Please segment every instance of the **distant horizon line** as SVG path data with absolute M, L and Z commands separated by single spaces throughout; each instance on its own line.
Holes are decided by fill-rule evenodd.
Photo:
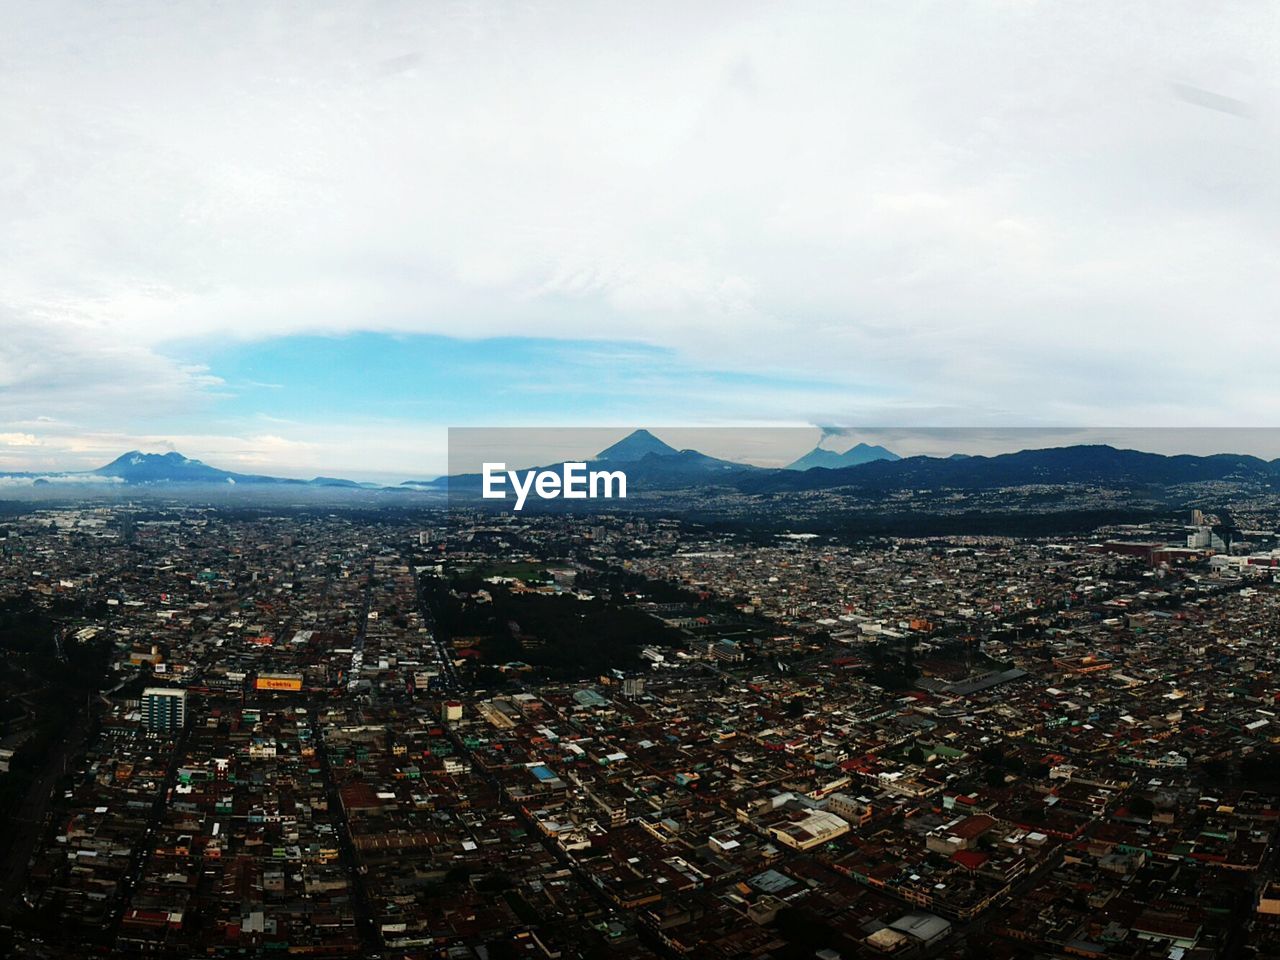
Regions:
M 1198 457 L 1228 456 L 1249 457 L 1268 463 L 1280 462 L 1280 427 L 1224 427 L 1077 428 L 1069 427 L 837 427 L 812 425 L 805 427 L 674 427 L 666 428 L 558 427 L 470 427 L 450 429 L 474 434 L 505 433 L 510 435 L 587 434 L 596 441 L 611 435 L 618 444 L 640 433 L 679 453 L 691 450 L 735 463 L 765 469 L 782 469 L 818 450 L 841 456 L 860 446 L 879 447 L 901 459 L 917 458 L 996 457 L 1025 451 L 1092 446 L 1102 446 L 1165 457 L 1187 456 Z M 302 484 L 328 480 L 374 487 L 390 487 L 430 483 L 444 478 L 477 471 L 448 467 L 434 471 L 331 467 L 302 467 L 283 463 L 222 467 L 217 453 L 193 457 L 171 448 L 147 449 L 145 445 L 130 449 L 94 467 L 19 467 L 0 470 L 0 479 L 44 479 L 67 485 L 93 477 L 92 484 L 113 479 L 101 472 L 132 455 L 156 458 L 174 458 L 238 476 L 259 477 Z M 794 447 L 780 457 L 752 458 L 713 453 L 685 444 L 667 444 L 658 434 L 698 434 L 707 439 L 730 432 L 738 435 L 789 434 L 804 432 L 808 446 Z M 1202 438 L 1223 433 L 1273 436 L 1270 455 L 1241 448 L 1191 449 L 1152 449 L 1134 442 L 1139 435 L 1154 435 L 1166 440 L 1174 434 L 1193 434 Z M 1002 438 L 1009 441 L 1034 435 L 1039 442 L 973 452 L 958 449 L 905 452 L 892 448 L 893 437 L 938 440 L 946 437 L 980 439 L 985 445 Z M 560 462 L 596 459 L 611 443 L 593 453 L 545 454 L 520 465 L 520 469 Z M 1094 438 L 1081 437 L 1089 432 L 1102 435 Z M 1127 435 L 1129 442 L 1120 441 L 1117 435 Z

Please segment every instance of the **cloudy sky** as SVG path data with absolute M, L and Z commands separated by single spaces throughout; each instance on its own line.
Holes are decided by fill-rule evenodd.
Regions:
M 92 467 L 128 448 L 173 449 L 234 469 L 415 476 L 441 469 L 445 426 L 482 424 L 1277 425 L 1280 285 L 1280 13 L 1273 2 L 990 2 L 688 3 L 529 2 L 5 3 L 0 67 L 0 469 Z

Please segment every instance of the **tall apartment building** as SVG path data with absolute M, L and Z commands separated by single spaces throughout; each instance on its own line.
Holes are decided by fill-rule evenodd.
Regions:
M 143 722 L 149 731 L 157 733 L 169 733 L 180 729 L 184 726 L 186 718 L 186 690 L 153 687 L 144 689 L 142 697 L 142 708 Z

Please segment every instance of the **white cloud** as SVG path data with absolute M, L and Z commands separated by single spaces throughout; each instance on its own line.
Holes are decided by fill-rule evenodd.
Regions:
M 173 340 L 198 336 L 257 338 L 307 331 L 377 330 L 638 339 L 675 349 L 697 364 L 896 384 L 903 409 L 951 410 L 956 418 L 1097 422 L 1274 421 L 1280 402 L 1253 386 L 1273 380 L 1277 333 L 1277 67 L 1270 10 L 1262 4 L 1098 3 L 509 4 L 102 5 L 46 3 L 11 13 L 0 44 L 0 238 L 0 420 L 50 415 L 102 426 L 140 411 L 197 409 L 217 381 L 164 357 Z M 813 418 L 864 417 L 875 411 L 833 397 Z

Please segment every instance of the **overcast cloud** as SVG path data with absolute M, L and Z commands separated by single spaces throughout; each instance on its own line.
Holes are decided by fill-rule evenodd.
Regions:
M 951 423 L 1275 425 L 1278 417 L 1280 190 L 1280 9 L 1271 3 L 1192 2 L 526 3 L 5 3 L 0 62 L 0 450 L 8 437 L 151 436 L 139 411 L 166 410 L 192 436 L 226 384 L 188 357 L 191 342 L 363 331 L 643 341 L 694 367 L 849 384 L 848 398 L 826 389 L 741 410 L 746 420 L 906 422 L 927 415 Z M 859 388 L 870 381 L 887 386 L 869 406 Z

